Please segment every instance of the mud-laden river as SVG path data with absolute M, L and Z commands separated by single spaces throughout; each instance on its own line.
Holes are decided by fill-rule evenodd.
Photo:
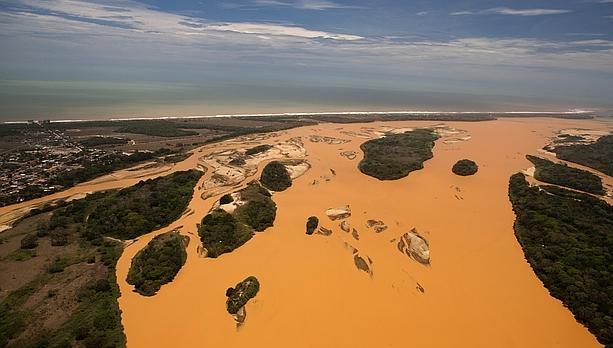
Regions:
M 396 181 L 380 181 L 361 173 L 356 167 L 362 157 L 360 144 L 385 132 L 440 125 L 436 122 L 380 122 L 348 125 L 324 124 L 294 129 L 267 136 L 236 139 L 195 149 L 191 157 L 173 166 L 119 172 L 47 197 L 0 209 L 4 221 L 23 210 L 46 201 L 100 190 L 130 186 L 142 179 L 197 167 L 209 169 L 197 186 L 186 214 L 169 226 L 146 235 L 127 246 L 116 267 L 121 294 L 119 299 L 128 347 L 233 347 L 237 346 L 308 347 L 458 347 L 587 347 L 600 346 L 587 329 L 577 322 L 561 302 L 551 297 L 529 266 L 513 232 L 514 215 L 507 194 L 509 176 L 531 166 L 524 155 L 538 153 L 560 129 L 583 128 L 611 131 L 613 127 L 604 121 L 533 118 L 474 122 L 445 122 L 434 148 L 434 158 L 425 162 L 425 168 Z M 298 140 L 305 146 L 300 154 L 312 167 L 286 191 L 272 195 L 278 209 L 274 226 L 260 233 L 240 248 L 215 260 L 198 256 L 197 224 L 223 193 L 232 192 L 258 177 L 266 158 L 231 187 L 212 189 L 208 186 L 215 169 L 203 157 L 230 149 L 245 149 L 260 143 L 274 144 Z M 165 285 L 153 298 L 135 294 L 125 280 L 133 256 L 157 234 L 176 229 L 191 237 L 187 262 L 172 283 Z M 251 274 L 261 282 L 260 293 L 246 305 L 247 319 L 239 328 L 225 309 L 225 290 Z M 431 262 L 427 267 L 401 253 L 396 246 L 400 236 L 414 228 L 429 242 Z M 326 218 L 325 209 L 349 204 L 353 215 L 346 220 L 357 233 L 343 232 L 338 222 Z M 461 158 L 470 158 L 480 165 L 477 175 L 462 178 L 451 173 L 451 166 Z M 331 235 L 305 235 L 305 222 L 311 214 L 319 217 L 321 225 L 333 231 Z M 353 250 L 369 264 L 371 275 L 355 267 Z M 381 220 L 388 228 L 379 233 L 366 225 L 368 220 Z M 605 177 L 605 183 L 611 186 L 611 177 Z

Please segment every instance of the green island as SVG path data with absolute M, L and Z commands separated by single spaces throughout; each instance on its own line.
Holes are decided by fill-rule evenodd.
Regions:
M 142 226 L 153 228 L 167 224 L 177 217 L 187 207 L 193 188 L 201 173 L 196 171 L 174 173 L 168 176 L 142 182 L 125 190 L 94 193 L 82 199 L 37 210 L 26 216 L 12 228 L 3 232 L 3 241 L 0 245 L 0 254 L 5 270 L 19 275 L 14 285 L 2 285 L 0 296 L 0 347 L 125 347 L 125 339 L 117 300 L 119 292 L 115 276 L 116 263 L 123 249 L 122 241 L 108 237 L 128 238 L 152 231 L 133 228 L 129 223 L 134 216 L 134 221 L 147 220 Z M 170 199 L 170 206 L 163 202 Z
M 132 260 L 127 278 L 127 282 L 135 287 L 135 291 L 145 296 L 151 296 L 155 295 L 162 285 L 171 282 L 185 263 L 187 258 L 187 253 L 185 249 L 189 241 L 189 237 L 182 236 L 176 231 L 172 231 L 157 236 L 150 241 L 147 246 L 138 252 Z
M 253 276 L 249 276 L 244 280 L 239 283 L 233 288 L 228 288 L 226 291 L 226 295 L 228 298 L 226 304 L 227 311 L 232 315 L 236 315 L 243 306 L 251 299 L 256 296 L 259 290 L 260 286 L 259 282 L 257 278 Z
M 587 171 L 571 167 L 565 164 L 559 164 L 543 158 L 527 155 L 526 158 L 535 165 L 535 169 L 534 178 L 540 181 L 551 184 L 563 186 L 574 189 L 598 195 L 603 195 L 606 193 L 601 180 L 598 176 Z
M 613 223 L 613 207 L 601 200 L 590 195 L 568 190 L 554 186 L 529 186 L 523 174 L 517 173 L 510 178 L 509 194 L 516 216 L 514 228 L 516 236 L 530 265 L 552 296 L 562 301 L 571 311 L 577 320 L 583 324 L 597 337 L 598 341 L 608 347 L 613 345 L 613 288 L 610 283 L 613 278 L 613 240 L 611 230 Z
M 596 142 L 590 144 L 577 144 L 557 146 L 552 151 L 556 153 L 556 156 L 561 159 L 583 165 L 597 170 L 610 176 L 613 176 L 613 135 L 608 135 L 600 137 Z
M 290 176 L 285 166 L 281 163 L 277 161 L 272 161 L 263 168 L 261 176 L 260 181 L 262 185 L 270 190 L 279 192 L 287 189 L 292 185 L 292 181 Z
M 207 252 L 207 257 L 215 258 L 222 254 L 230 252 L 244 244 L 254 235 L 254 231 L 261 231 L 273 225 L 276 215 L 276 205 L 272 199 L 270 193 L 257 182 L 253 182 L 239 192 L 241 204 L 231 213 L 219 208 L 212 211 L 204 217 L 199 227 L 198 232 L 202 243 Z
M 382 138 L 370 140 L 360 145 L 364 153 L 364 157 L 358 166 L 359 170 L 363 173 L 381 180 L 395 180 L 405 177 L 411 172 L 423 168 L 423 162 L 433 157 L 432 151 L 435 140 L 439 138 L 431 129 L 417 129 L 400 134 L 389 134 Z
M 463 176 L 467 176 L 474 175 L 478 170 L 478 165 L 474 161 L 467 159 L 463 159 L 458 161 L 454 164 L 452 168 L 452 172 L 457 175 Z
M 194 187 L 202 175 L 201 171 L 193 170 L 178 172 L 159 178 L 142 181 L 135 185 L 106 195 L 96 206 L 95 210 L 90 215 L 85 228 L 85 234 L 90 240 L 104 236 L 110 236 L 121 239 L 132 239 L 149 232 L 160 228 L 177 219 L 183 212 L 191 199 Z

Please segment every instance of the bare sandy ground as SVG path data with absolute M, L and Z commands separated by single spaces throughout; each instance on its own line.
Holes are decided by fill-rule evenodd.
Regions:
M 215 151 L 281 141 L 301 136 L 311 168 L 296 180 L 291 188 L 273 196 L 278 208 L 276 223 L 233 252 L 214 259 L 199 258 L 196 225 L 220 195 L 202 199 L 204 182 L 211 179 L 210 169 L 200 181 L 189 208 L 193 211 L 167 227 L 144 236 L 126 248 L 117 266 L 117 275 L 122 295 L 119 300 L 129 347 L 263 346 L 274 347 L 457 347 L 598 347 L 596 340 L 559 301 L 551 297 L 528 265 L 513 232 L 514 215 L 507 194 L 508 178 L 514 173 L 531 167 L 524 154 L 535 154 L 559 129 L 572 128 L 612 129 L 610 125 L 598 121 L 539 119 L 503 119 L 479 123 L 447 122 L 448 127 L 464 132 L 450 132 L 436 143 L 433 159 L 426 162 L 424 168 L 400 180 L 382 182 L 362 174 L 356 168 L 361 156 L 360 143 L 384 130 L 433 126 L 433 122 L 394 122 L 342 125 L 332 124 L 301 128 L 278 133 L 276 138 L 234 140 L 197 149 L 191 157 L 162 174 L 206 165 L 198 159 Z M 176 228 L 190 237 L 187 263 L 172 283 L 164 286 L 156 296 L 148 298 L 135 294 L 125 280 L 132 257 L 156 235 Z M 255 275 L 261 282 L 261 291 L 247 306 L 247 320 L 239 329 L 225 309 L 225 289 L 250 275 Z M 431 261 L 429 266 L 422 265 L 400 253 L 395 245 L 399 237 L 413 228 L 429 241 Z M 129 186 L 141 179 L 132 177 L 133 172 L 98 184 L 80 186 L 52 196 L 57 198 L 109 188 Z M 339 221 L 331 221 L 325 215 L 325 209 L 346 205 L 351 205 L 352 216 L 346 220 L 359 232 L 359 240 L 339 228 Z M 470 177 L 459 177 L 451 173 L 451 166 L 461 158 L 471 158 L 479 164 L 479 173 Z M 317 215 L 324 227 L 334 231 L 331 236 L 305 235 L 305 221 L 310 215 Z M 370 259 L 372 275 L 356 269 L 352 248 L 364 259 Z M 382 220 L 389 227 L 379 234 L 367 226 L 367 220 Z M 48 198 L 0 209 L 0 217 Z M 262 161 L 254 175 L 247 177 L 241 185 L 257 177 L 263 166 Z M 357 159 L 351 160 L 340 153 L 357 152 Z M 328 137 L 327 141 L 308 141 L 311 136 Z

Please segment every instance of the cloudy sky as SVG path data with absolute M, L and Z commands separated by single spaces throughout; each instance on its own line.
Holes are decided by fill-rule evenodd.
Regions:
M 243 113 L 375 110 L 530 110 L 613 109 L 613 0 L 538 1 L 462 0 L 455 1 L 339 0 L 156 0 L 134 1 L 110 0 L 0 0 L 0 121 L 33 118 L 87 118 L 229 114 Z

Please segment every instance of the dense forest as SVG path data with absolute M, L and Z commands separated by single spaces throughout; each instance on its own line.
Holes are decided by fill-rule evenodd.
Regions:
M 133 239 L 143 234 L 160 228 L 177 219 L 186 208 L 192 196 L 194 187 L 202 175 L 201 171 L 193 170 L 178 172 L 159 178 L 142 181 L 135 185 L 107 195 L 96 205 L 96 209 L 92 212 L 86 224 L 85 235 L 91 240 L 104 236 L 110 236 L 121 239 Z
M 463 176 L 467 176 L 474 175 L 478 170 L 478 166 L 474 161 L 467 159 L 463 159 L 458 161 L 454 164 L 452 168 L 452 172 L 457 175 Z
M 227 311 L 231 314 L 235 314 L 251 299 L 256 296 L 259 290 L 260 286 L 259 282 L 257 278 L 253 276 L 249 276 L 244 280 L 239 283 L 233 288 L 228 288 L 226 291 L 226 295 L 228 298 L 226 303 Z
M 599 195 L 603 195 L 606 193 L 602 184 L 602 180 L 596 175 L 587 171 L 567 166 L 566 164 L 558 164 L 543 158 L 527 155 L 526 158 L 535 165 L 535 171 L 534 176 L 537 180 L 548 183 L 563 186 L 582 191 Z
M 598 139 L 595 143 L 589 144 L 578 144 L 558 146 L 553 149 L 558 158 L 583 165 L 597 170 L 610 176 L 613 176 L 613 135 L 606 135 Z
M 87 147 L 96 147 L 112 145 L 121 145 L 126 144 L 131 140 L 124 138 L 112 137 L 100 136 L 97 136 L 79 140 L 80 144 Z
M 139 251 L 132 260 L 131 266 L 127 278 L 127 282 L 135 287 L 135 291 L 146 296 L 154 296 L 161 287 L 161 286 L 172 281 L 181 268 L 185 264 L 187 257 L 187 253 L 185 249 L 190 238 L 181 236 L 178 232 L 174 231 L 158 235 L 149 242 L 146 247 Z
M 170 137 L 180 137 L 198 135 L 198 132 L 190 130 L 185 130 L 178 127 L 181 126 L 171 121 L 163 120 L 136 120 L 134 121 L 126 122 L 123 126 L 117 129 L 116 132 L 123 133 L 127 133 L 142 134 L 151 136 Z
M 613 236 L 611 228 L 613 224 L 613 207 L 601 200 L 589 195 L 552 186 L 538 186 L 530 187 L 523 174 L 517 173 L 510 178 L 509 194 L 516 216 L 515 233 L 527 259 L 535 272 L 553 296 L 561 300 L 571 311 L 578 321 L 586 325 L 602 344 L 609 346 L 613 345 L 613 287 L 610 282 L 613 277 Z
M 203 245 L 207 250 L 207 256 L 215 258 L 224 253 L 230 252 L 239 247 L 253 237 L 254 231 L 262 231 L 272 225 L 276 216 L 276 205 L 272 200 L 269 192 L 257 183 L 254 182 L 239 192 L 240 200 L 244 202 L 231 214 L 221 209 L 216 209 L 205 216 L 202 221 L 198 231 Z
M 261 176 L 260 181 L 262 185 L 270 190 L 279 192 L 287 189 L 292 185 L 292 181 L 288 171 L 285 166 L 281 163 L 277 161 L 272 161 L 263 168 Z
M 423 162 L 433 157 L 432 150 L 434 146 L 434 142 L 438 137 L 431 129 L 417 129 L 400 134 L 389 134 L 382 138 L 370 140 L 362 144 L 361 148 L 364 152 L 364 158 L 359 164 L 359 169 L 365 174 L 381 180 L 394 180 L 402 178 L 406 176 L 412 171 L 418 170 L 423 168 Z

